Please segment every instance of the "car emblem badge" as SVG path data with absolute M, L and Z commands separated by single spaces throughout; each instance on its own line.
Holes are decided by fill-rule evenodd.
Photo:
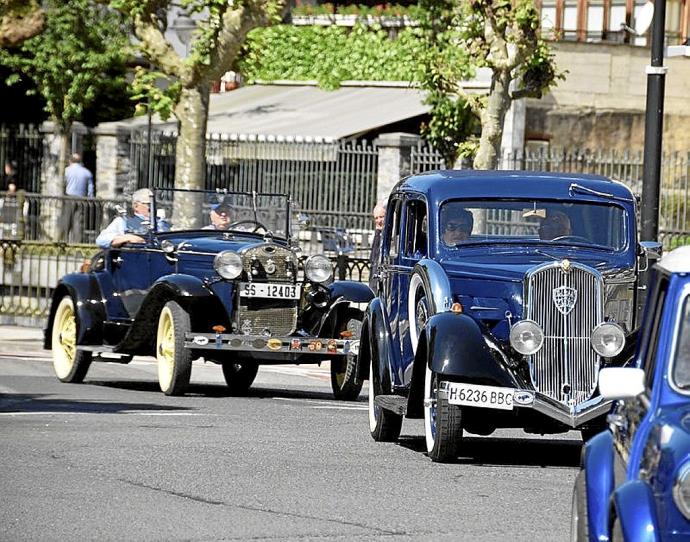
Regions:
M 243 334 L 247 335 L 251 334 L 252 330 L 251 320 L 244 320 L 241 326 L 241 330 Z
M 198 345 L 201 346 L 207 345 L 209 343 L 209 339 L 207 337 L 203 336 L 196 336 L 193 338 L 193 342 Z
M 327 343 L 327 352 L 333 354 L 337 353 L 337 341 L 334 339 L 329 339 Z
M 301 340 L 299 339 L 293 339 L 291 340 L 290 349 L 292 350 L 296 350 L 298 351 L 302 349 Z
M 567 259 L 563 259 L 561 263 L 561 267 L 564 273 L 568 273 L 572 270 L 572 266 L 571 262 Z
M 534 399 L 534 394 L 528 391 L 515 390 L 513 399 L 515 404 L 520 405 L 529 405 L 533 403 Z
M 269 339 L 267 342 L 267 347 L 271 350 L 280 350 L 282 346 L 282 341 L 279 339 Z
M 267 274 L 274 274 L 276 271 L 276 267 L 275 263 L 272 259 L 268 259 L 266 263 L 265 269 Z
M 556 307 L 563 315 L 568 315 L 573 309 L 577 301 L 577 290 L 567 286 L 562 286 L 557 288 L 553 289 L 552 294 L 553 300 Z

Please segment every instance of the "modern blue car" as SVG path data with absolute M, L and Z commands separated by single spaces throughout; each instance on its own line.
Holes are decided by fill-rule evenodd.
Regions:
M 573 495 L 572 538 L 578 541 L 635 541 L 690 540 L 690 245 L 675 250 L 664 257 L 654 268 L 640 336 L 639 349 L 632 367 L 602 369 L 600 376 L 601 395 L 607 399 L 618 399 L 608 419 L 610 429 L 595 436 L 584 446 L 582 469 L 577 477 Z
M 460 455 L 463 432 L 488 435 L 497 428 L 516 427 L 531 433 L 556 433 L 578 428 L 585 434 L 601 430 L 610 403 L 598 394 L 598 374 L 602 367 L 623 365 L 633 356 L 640 298 L 639 276 L 660 248 L 658 244 L 638 244 L 636 225 L 636 201 L 628 188 L 607 178 L 587 175 L 501 171 L 440 171 L 408 177 L 395 186 L 388 203 L 375 296 L 369 304 L 363 322 L 358 374 L 370 374 L 369 417 L 371 434 L 376 441 L 396 441 L 404 418 L 424 418 L 427 450 L 432 461 L 448 461 Z
M 107 249 L 97 254 L 86 271 L 64 276 L 55 288 L 45 338 L 45 348 L 52 348 L 55 374 L 63 382 L 82 382 L 93 360 L 129 362 L 133 355 L 156 355 L 160 388 L 167 395 L 183 394 L 189 385 L 193 359 L 200 357 L 221 365 L 227 385 L 232 393 L 242 393 L 250 387 L 261 364 L 290 363 L 317 363 L 330 358 L 332 387 L 336 398 L 352 400 L 358 396 L 363 382 L 355 380 L 357 351 L 362 315 L 352 303 L 366 303 L 373 297 L 368 285 L 347 281 L 333 282 L 333 263 L 321 254 L 305 258 L 292 232 L 293 205 L 286 194 L 273 194 L 179 190 L 154 190 L 149 216 L 157 216 L 159 220 L 129 219 L 124 222 L 138 242 Z

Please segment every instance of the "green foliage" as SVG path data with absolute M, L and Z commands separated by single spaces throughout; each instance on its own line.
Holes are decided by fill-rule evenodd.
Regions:
M 316 80 L 321 87 L 330 90 L 337 88 L 343 80 L 398 81 L 419 81 L 421 76 L 421 66 L 418 60 L 423 53 L 421 43 L 414 29 L 405 29 L 392 39 L 379 25 L 367 26 L 357 24 L 351 30 L 338 26 L 303 26 L 281 25 L 253 30 L 248 37 L 248 41 L 238 68 L 250 83 L 258 80 L 271 81 L 284 79 L 297 81 Z
M 43 32 L 12 51 L 0 50 L 0 61 L 15 73 L 6 80 L 8 84 L 16 83 L 21 76 L 31 79 L 46 102 L 46 109 L 52 119 L 64 130 L 75 120 L 81 120 L 84 111 L 101 93 L 126 93 L 124 66 L 127 50 L 127 34 L 120 18 L 116 14 L 89 0 L 49 0 L 43 3 L 46 14 L 46 25 Z
M 148 108 L 153 112 L 158 113 L 163 120 L 168 119 L 173 112 L 173 109 L 178 101 L 181 90 L 181 85 L 178 81 L 172 82 L 168 76 L 158 71 L 147 70 L 142 67 L 138 66 L 135 69 L 135 75 L 132 85 L 132 94 L 131 98 L 137 102 L 136 111 L 137 115 L 146 113 Z
M 331 3 L 326 3 L 317 5 L 306 4 L 294 7 L 290 12 L 295 16 L 305 16 L 328 15 L 338 14 L 341 15 L 357 15 L 363 17 L 371 16 L 374 17 L 394 17 L 413 16 L 415 12 L 415 6 L 410 7 L 394 4 L 381 4 L 374 6 L 360 5 L 356 4 L 344 5 L 334 5 Z

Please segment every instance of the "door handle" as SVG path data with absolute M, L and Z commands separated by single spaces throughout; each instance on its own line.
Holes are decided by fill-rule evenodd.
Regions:
M 116 256 L 118 257 L 113 258 L 112 263 L 120 267 L 123 262 L 124 262 L 123 258 L 120 256 Z

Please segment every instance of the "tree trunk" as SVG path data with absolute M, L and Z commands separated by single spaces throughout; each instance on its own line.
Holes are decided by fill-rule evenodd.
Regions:
M 72 127 L 71 123 L 63 128 L 59 123 L 56 123 L 56 134 L 59 139 L 59 151 L 57 163 L 57 177 L 59 181 L 58 187 L 56 187 L 56 193 L 60 195 L 64 195 L 66 186 L 64 176 L 65 172 L 71 152 L 71 135 Z
M 176 116 L 180 123 L 180 129 L 177 140 L 176 157 L 175 188 L 194 189 L 201 190 L 205 188 L 205 164 L 206 134 L 209 103 L 209 85 L 203 84 L 193 88 L 184 88 L 181 93 L 180 99 L 174 111 Z M 173 209 L 173 223 L 176 229 L 183 228 L 201 228 L 203 211 L 200 197 L 188 198 L 189 202 L 176 196 Z
M 511 103 L 509 91 L 511 76 L 510 71 L 502 71 L 494 73 L 486 108 L 482 111 L 481 118 L 482 131 L 478 150 L 474 160 L 474 169 L 495 169 L 500 157 L 504 120 Z

